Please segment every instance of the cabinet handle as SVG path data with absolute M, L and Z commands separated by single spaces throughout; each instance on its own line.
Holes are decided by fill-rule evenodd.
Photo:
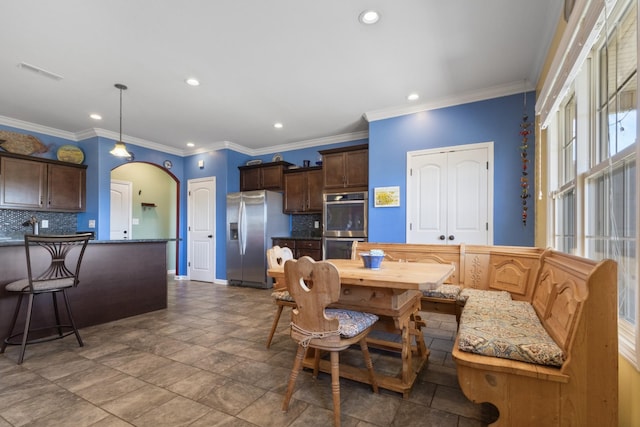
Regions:
M 445 240 L 445 235 L 440 235 L 439 238 L 441 240 Z
M 454 235 L 449 235 L 448 239 L 451 241 L 453 241 L 455 239 Z

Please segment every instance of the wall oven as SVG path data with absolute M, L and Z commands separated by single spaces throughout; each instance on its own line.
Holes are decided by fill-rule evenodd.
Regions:
M 359 192 L 337 193 L 324 193 L 323 198 L 323 259 L 338 258 L 351 258 L 351 246 L 354 240 L 361 241 L 367 241 L 367 226 L 368 192 L 363 191 Z

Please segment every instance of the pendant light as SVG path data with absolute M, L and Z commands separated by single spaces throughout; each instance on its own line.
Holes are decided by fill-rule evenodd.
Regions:
M 110 152 L 113 156 L 130 158 L 133 156 L 127 151 L 125 143 L 122 140 L 122 91 L 127 90 L 127 86 L 118 83 L 113 86 L 120 90 L 120 127 L 119 140 L 115 144 L 114 148 Z

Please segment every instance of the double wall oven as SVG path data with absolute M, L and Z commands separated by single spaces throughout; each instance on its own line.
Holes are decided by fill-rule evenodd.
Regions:
M 368 194 L 367 190 L 358 192 L 328 193 L 323 194 L 323 259 L 340 258 L 349 259 L 351 255 L 351 248 L 354 241 L 367 241 L 367 224 Z

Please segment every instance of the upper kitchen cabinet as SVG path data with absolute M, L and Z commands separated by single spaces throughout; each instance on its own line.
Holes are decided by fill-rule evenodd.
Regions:
M 283 191 L 283 172 L 287 167 L 293 164 L 281 161 L 248 166 L 242 166 L 238 167 L 240 171 L 240 191 L 261 190 L 268 190 Z
M 13 155 L 2 153 L 0 159 L 0 207 L 18 209 L 34 209 L 46 211 L 73 212 L 79 212 L 85 210 L 86 190 L 86 166 L 71 164 L 44 159 L 35 159 L 27 156 Z
M 286 213 L 321 213 L 323 200 L 322 195 L 323 182 L 322 167 L 313 167 L 311 168 L 285 170 L 284 177 L 284 202 L 283 211 Z
M 367 190 L 368 186 L 368 144 L 361 144 L 352 146 L 320 151 L 319 152 L 323 157 L 323 162 L 324 190 L 330 190 L 352 189 L 355 190 Z

